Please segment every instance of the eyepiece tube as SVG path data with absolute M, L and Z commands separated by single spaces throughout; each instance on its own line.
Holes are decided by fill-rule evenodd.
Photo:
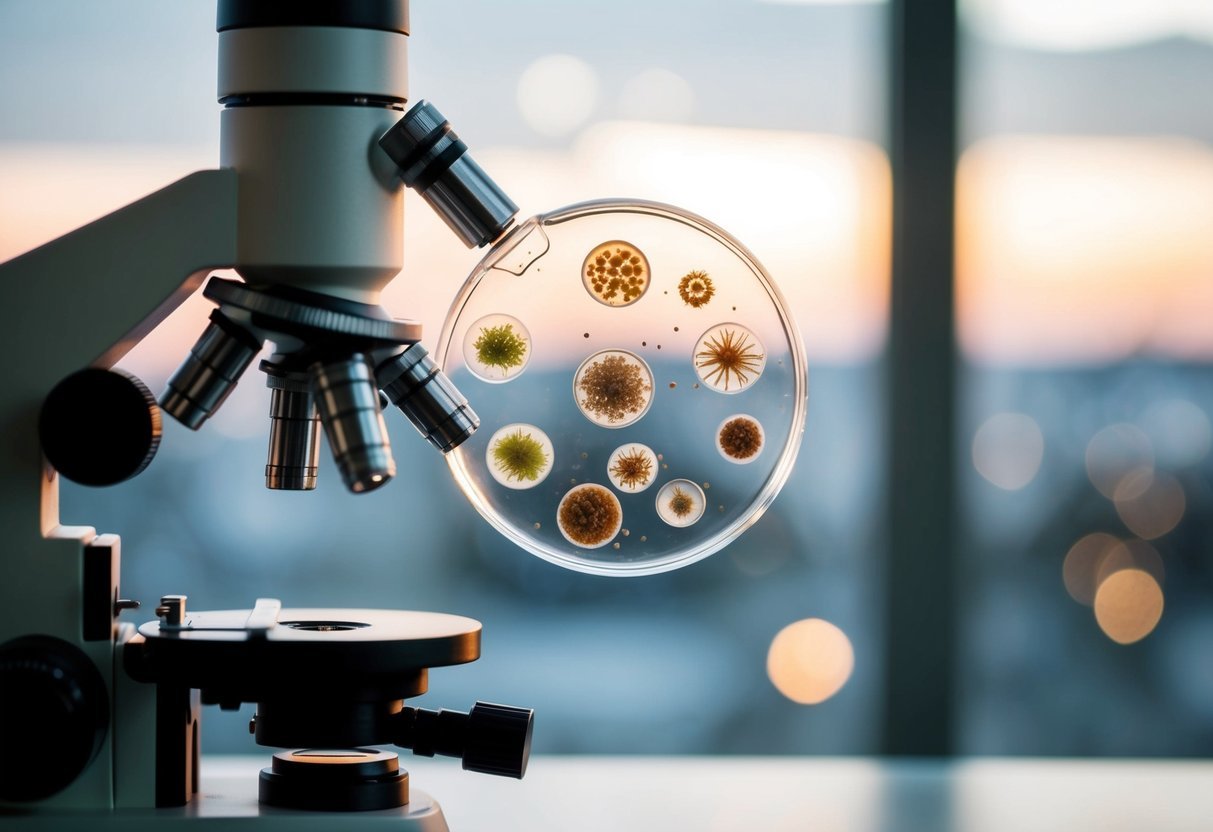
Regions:
M 362 354 L 355 354 L 347 359 L 312 364 L 308 369 L 309 389 L 317 408 L 335 461 L 347 488 L 355 493 L 367 492 L 385 484 L 396 472 L 371 368 Z
M 196 430 L 216 412 L 234 388 L 238 380 L 261 349 L 262 343 L 258 338 L 216 309 L 210 316 L 211 322 L 191 350 L 190 354 L 169 381 L 159 403 L 163 411 L 191 429 Z
M 312 490 L 316 487 L 321 428 L 320 419 L 305 374 L 280 374 L 267 370 L 267 385 L 271 390 L 269 447 L 265 472 L 267 488 L 273 490 Z
M 377 368 L 376 375 L 380 387 L 391 402 L 399 408 L 428 442 L 444 454 L 452 450 L 472 435 L 479 426 L 480 420 L 465 398 L 446 375 L 440 370 L 423 346 L 417 342 L 398 355 L 384 362 Z
M 452 130 L 450 124 L 434 105 L 424 100 L 419 102 L 379 139 L 380 146 L 397 165 L 399 174 L 407 186 L 416 190 L 444 220 L 469 248 L 483 246 L 497 239 L 510 225 L 518 210 L 517 206 L 471 157 L 466 146 Z

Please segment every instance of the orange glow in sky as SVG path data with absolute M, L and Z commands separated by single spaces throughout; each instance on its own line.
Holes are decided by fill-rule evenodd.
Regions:
M 964 153 L 958 170 L 957 299 L 960 344 L 969 358 L 981 362 L 1060 364 L 1115 361 L 1140 353 L 1203 360 L 1213 355 L 1213 149 L 1189 140 L 1056 137 L 1008 137 L 981 142 Z M 854 362 L 874 358 L 883 346 L 887 315 L 891 182 L 886 155 L 873 144 L 833 136 L 630 122 L 590 124 L 568 150 L 485 149 L 476 156 L 522 207 L 521 217 L 592 198 L 631 196 L 676 204 L 707 217 L 736 235 L 764 263 L 790 304 L 807 347 L 809 362 Z M 215 161 L 213 149 L 0 145 L 0 261 L 16 255 Z M 484 252 L 465 249 L 418 198 L 407 197 L 405 271 L 384 293 L 383 303 L 397 316 L 420 319 L 434 342 L 456 291 Z M 170 372 L 200 330 L 209 305 L 195 298 L 131 357 L 152 380 Z
M 1112 362 L 1140 352 L 1203 360 L 1213 356 L 1213 174 L 1213 150 L 1200 143 L 1176 139 L 1126 139 L 1059 137 L 1012 137 L 982 141 L 964 154 L 958 170 L 957 291 L 959 337 L 964 350 L 973 360 L 1012 363 Z

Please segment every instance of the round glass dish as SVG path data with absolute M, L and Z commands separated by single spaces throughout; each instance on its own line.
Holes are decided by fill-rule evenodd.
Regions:
M 482 419 L 480 430 L 446 457 L 457 482 L 480 513 L 507 538 L 539 557 L 577 571 L 616 576 L 642 575 L 674 569 L 702 559 L 732 541 L 760 517 L 788 478 L 800 444 L 806 411 L 806 370 L 801 340 L 782 297 L 761 265 L 740 243 L 710 222 L 674 207 L 650 202 L 606 200 L 580 204 L 528 219 L 499 242 L 472 272 L 451 308 L 434 355 Z M 551 441 L 546 476 L 532 488 L 518 489 L 492 475 L 488 444 L 504 426 L 533 425 Z M 760 428 L 761 450 L 740 466 L 719 450 L 721 425 L 740 412 Z M 511 332 L 526 332 L 527 338 L 492 356 L 497 362 L 489 379 L 472 345 L 491 341 L 475 330 L 486 322 L 518 321 Z M 685 481 L 697 488 L 665 489 L 703 499 L 691 524 L 683 506 L 662 506 L 663 487 Z M 565 496 L 589 483 L 607 491 L 579 489 L 570 501 Z M 501 361 L 518 361 L 518 372 L 500 367 Z

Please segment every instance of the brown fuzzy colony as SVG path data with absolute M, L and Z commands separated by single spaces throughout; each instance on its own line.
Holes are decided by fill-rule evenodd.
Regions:
M 612 241 L 596 247 L 585 260 L 584 273 L 586 284 L 602 302 L 612 306 L 629 305 L 645 293 L 648 283 L 648 264 L 642 253 L 629 243 L 618 241 Z
M 686 274 L 679 282 L 678 289 L 680 296 L 684 302 L 694 308 L 698 308 L 707 304 L 716 293 L 712 281 L 706 272 L 695 270 Z
M 670 497 L 668 505 L 671 511 L 679 518 L 684 518 L 691 514 L 694 508 L 694 501 L 692 497 L 680 487 L 675 487 L 673 495 Z
M 652 460 L 643 450 L 637 449 L 621 454 L 609 471 L 619 482 L 622 486 L 633 489 L 649 484 L 652 473 Z
M 720 446 L 725 453 L 732 458 L 741 460 L 748 459 L 756 455 L 761 448 L 763 441 L 762 431 L 759 425 L 751 419 L 743 417 L 737 417 L 726 422 L 721 429 L 719 435 Z
M 722 328 L 718 334 L 711 336 L 695 356 L 696 367 L 704 371 L 705 380 L 715 385 L 722 385 L 727 392 L 734 381 L 739 389 L 752 381 L 751 376 L 760 372 L 764 356 L 744 332 Z
M 580 402 L 584 409 L 612 423 L 623 420 L 627 415 L 641 412 L 648 403 L 651 387 L 640 367 L 622 355 L 607 355 L 600 360 L 593 362 L 578 381 L 578 386 L 584 395 Z
M 612 538 L 621 521 L 621 513 L 618 503 L 606 488 L 599 486 L 586 487 L 569 494 L 561 503 L 558 513 L 558 520 L 562 529 L 575 543 L 585 546 L 597 546 Z

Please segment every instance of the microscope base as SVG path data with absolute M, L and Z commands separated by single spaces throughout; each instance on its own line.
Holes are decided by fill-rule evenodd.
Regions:
M 185 807 L 165 809 L 119 810 L 108 812 L 37 812 L 26 815 L 7 815 L 0 811 L 0 826 L 7 832 L 60 832 L 65 829 L 87 829 L 91 832 L 128 832 L 141 829 L 163 831 L 180 827 L 198 828 L 196 821 L 203 821 L 203 828 L 217 832 L 320 832 L 390 829 L 396 832 L 450 832 L 439 804 L 422 790 L 410 789 L 410 803 L 397 809 L 342 813 L 295 811 L 263 806 L 258 803 L 257 764 L 225 766 L 218 772 L 204 764 L 202 789 L 192 802 Z

